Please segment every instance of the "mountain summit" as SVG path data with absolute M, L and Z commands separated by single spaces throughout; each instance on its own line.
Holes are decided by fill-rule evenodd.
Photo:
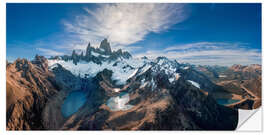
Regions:
M 107 39 L 104 39 L 100 44 L 99 48 L 95 48 L 91 46 L 90 41 L 87 47 L 85 52 L 85 56 L 82 51 L 81 54 L 77 54 L 75 50 L 72 51 L 72 55 L 71 56 L 67 55 L 62 56 L 58 56 L 50 58 L 51 60 L 56 59 L 60 59 L 66 61 L 72 60 L 75 65 L 77 65 L 78 62 L 83 61 L 90 62 L 90 61 L 95 63 L 97 64 L 101 64 L 103 60 L 104 61 L 112 61 L 118 59 L 128 59 L 132 57 L 130 53 L 126 51 L 123 51 L 120 49 L 116 51 L 112 51 L 110 45 L 110 44 Z
M 106 40 L 108 39 L 104 39 L 101 43 L 99 48 L 104 50 L 106 54 L 111 54 L 112 51 L 111 50 L 110 43 Z

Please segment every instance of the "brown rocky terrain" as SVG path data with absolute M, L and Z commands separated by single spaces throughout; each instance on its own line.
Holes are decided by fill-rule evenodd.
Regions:
M 54 79 L 54 75 L 48 70 L 47 60 L 43 57 L 37 55 L 35 59 L 31 62 L 25 59 L 17 59 L 14 63 L 10 63 L 6 65 L 7 70 L 6 74 L 7 78 L 7 90 L 6 88 L 7 94 L 7 104 L 6 108 L 7 114 L 7 130 L 19 130 L 26 129 L 24 130 L 40 129 L 44 128 L 42 124 L 41 114 L 46 103 L 49 97 L 56 94 L 60 88 L 57 84 Z
M 214 92 L 213 93 L 214 97 L 218 99 L 222 98 L 227 99 L 232 99 L 241 100 L 237 103 L 235 103 L 227 106 L 229 106 L 235 108 L 249 109 L 253 109 L 257 108 L 261 106 L 261 75 L 262 71 L 261 69 L 261 65 L 255 64 L 251 64 L 253 65 L 246 66 L 238 65 L 234 65 L 228 68 L 221 67 L 217 68 L 215 67 L 211 68 L 202 66 L 197 69 L 202 72 L 218 85 L 222 87 L 221 89 L 218 89 Z

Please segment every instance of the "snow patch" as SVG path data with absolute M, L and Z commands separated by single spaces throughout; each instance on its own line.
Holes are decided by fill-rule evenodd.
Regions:
M 114 88 L 114 90 L 113 88 L 114 92 L 118 92 L 122 89 L 118 88 Z
M 179 79 L 180 78 L 180 74 L 178 73 L 174 73 L 172 77 L 170 78 L 169 79 L 170 84 L 171 83 Z
M 182 68 L 185 70 L 189 69 L 189 67 L 187 66 Z
M 142 68 L 140 73 L 138 74 L 140 75 L 144 73 L 150 68 L 151 68 L 151 65 L 147 65 Z
M 106 51 L 102 48 L 99 48 L 99 51 L 100 49 L 103 53 L 104 52 Z
M 127 104 L 129 101 L 129 94 L 127 93 L 122 95 L 120 94 L 119 96 L 113 97 L 112 97 L 108 100 L 106 105 L 113 111 L 128 110 L 132 108 L 134 106 L 132 105 Z
M 54 68 L 58 67 L 58 64 L 54 64 L 48 68 L 51 70 Z
M 220 78 L 224 78 L 228 76 L 225 75 L 219 75 Z
M 138 69 L 138 67 L 128 78 L 128 79 L 131 78 L 137 73 Z
M 200 89 L 200 87 L 199 83 L 195 82 L 191 80 L 186 80 L 189 82 L 194 86 Z
M 105 55 L 99 55 L 105 58 L 109 58 L 111 56 Z
M 150 83 L 152 87 L 152 91 L 154 91 L 156 88 L 157 87 L 154 80 L 152 79 L 154 78 L 152 78 Z
M 172 83 L 175 79 L 176 78 L 169 78 L 169 82 Z
M 100 56 L 100 54 L 95 52 L 91 52 L 92 55 L 96 57 Z
M 142 79 L 141 82 L 141 84 L 139 88 L 140 88 L 140 89 L 145 87 L 145 86 L 149 84 L 149 82 L 145 82 L 145 79 Z

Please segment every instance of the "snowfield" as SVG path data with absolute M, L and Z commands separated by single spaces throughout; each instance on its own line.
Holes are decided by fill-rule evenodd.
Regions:
M 97 64 L 93 62 L 92 61 L 88 62 L 81 60 L 75 65 L 72 60 L 66 61 L 59 59 L 54 59 L 48 60 L 49 68 L 51 70 L 57 66 L 57 64 L 59 64 L 64 68 L 69 71 L 76 76 L 83 77 L 85 77 L 86 73 L 89 77 L 95 77 L 97 74 L 105 69 L 111 70 L 113 72 L 111 80 L 115 80 L 117 85 L 124 85 L 128 79 L 132 78 L 132 77 L 141 75 L 150 69 L 157 73 L 163 72 L 169 76 L 169 82 L 172 83 L 177 80 L 180 76 L 180 74 L 176 72 L 177 66 L 176 68 L 176 63 L 164 58 L 154 60 L 137 58 L 132 58 L 126 59 L 119 57 L 117 60 L 113 61 L 106 60 L 102 61 L 102 64 Z M 100 56 L 100 54 L 92 52 L 93 56 Z M 154 81 L 151 81 L 152 85 Z M 154 65 L 152 64 L 155 63 Z
M 58 60 L 48 60 L 48 63 L 50 68 L 48 69 L 52 69 L 58 65 L 59 64 L 64 68 L 69 71 L 73 74 L 77 76 L 84 77 L 85 74 L 87 74 L 91 77 L 97 76 L 95 75 L 105 69 L 111 70 L 113 72 L 112 76 L 112 80 L 117 80 L 116 84 L 120 85 L 125 84 L 128 79 L 134 76 L 137 72 L 139 67 L 143 66 L 147 61 L 146 60 L 136 59 L 118 59 L 118 60 L 111 62 L 107 61 L 103 61 L 102 64 L 97 64 L 91 61 L 90 62 L 82 61 L 82 60 L 75 65 L 70 59 L 70 61 Z M 118 63 L 115 65 L 113 64 Z

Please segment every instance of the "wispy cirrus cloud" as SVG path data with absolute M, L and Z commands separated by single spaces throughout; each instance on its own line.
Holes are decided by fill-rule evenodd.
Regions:
M 95 44 L 100 41 L 104 38 L 108 38 L 112 45 L 113 46 L 120 46 L 124 47 L 133 43 L 143 40 L 146 36 L 148 34 L 152 32 L 157 33 L 167 30 L 174 24 L 182 22 L 187 16 L 184 4 L 130 4 L 123 3 L 119 4 L 98 4 L 98 7 L 94 9 L 84 8 L 86 15 L 78 15 L 75 19 L 75 21 L 64 21 L 64 25 L 66 26 L 66 30 L 71 33 L 78 37 L 80 40 L 87 41 L 91 40 Z
M 152 50 L 155 48 L 147 48 L 148 44 L 133 46 L 136 42 L 144 40 L 149 33 L 158 33 L 170 30 L 174 24 L 183 22 L 188 16 L 186 4 L 121 4 L 97 4 L 97 7 L 93 8 L 84 8 L 85 14 L 78 15 L 72 20 L 67 20 L 63 21 L 68 38 L 64 38 L 64 41 L 54 49 L 58 50 L 61 49 L 70 51 L 71 50 L 84 50 L 90 40 L 92 46 L 97 47 L 103 38 L 108 38 L 111 43 L 113 49 L 123 49 L 132 52 L 135 57 L 140 57 L 145 56 L 153 58 L 160 56 L 165 56 L 172 59 L 175 59 L 181 62 L 186 62 L 195 64 L 210 65 L 221 65 L 244 64 L 248 64 L 261 63 L 261 49 L 248 48 L 248 43 L 233 42 L 196 42 L 184 44 L 172 45 L 161 45 L 166 47 L 161 50 Z M 39 50 L 45 54 L 58 55 L 62 53 L 52 50 L 39 48 Z M 144 51 L 148 49 L 150 51 Z
M 173 25 L 180 22 L 184 21 L 187 16 L 186 10 L 187 8 L 185 4 L 140 4 L 132 3 L 134 4 L 120 3 L 117 4 L 96 4 L 96 6 L 91 8 L 86 7 L 81 9 L 85 12 L 77 15 L 71 20 L 64 19 L 62 22 L 66 31 L 60 35 L 55 35 L 59 38 L 53 38 L 54 42 L 48 43 L 47 42 L 48 46 L 44 45 L 41 47 L 37 47 L 37 50 L 41 52 L 44 55 L 57 55 L 69 52 L 72 50 L 81 51 L 85 51 L 88 42 L 91 42 L 91 46 L 98 47 L 100 43 L 104 38 L 108 38 L 109 42 L 110 42 L 113 49 L 123 49 L 128 51 L 132 51 L 140 49 L 142 47 L 129 45 L 142 40 L 150 33 L 157 33 L 165 31 L 169 29 Z M 64 52 L 61 53 L 55 50 L 60 50 Z
M 36 49 L 42 53 L 42 55 L 49 56 L 55 56 L 64 55 L 64 53 L 63 52 L 59 52 L 51 49 L 42 48 L 38 48 Z
M 237 46 L 240 44 L 238 43 L 234 43 L 218 42 L 197 42 L 193 43 L 183 44 L 172 46 L 171 46 L 165 49 L 165 51 L 172 51 L 179 50 L 184 51 L 182 50 L 198 49 L 217 49 L 221 47 L 219 46 L 223 46 L 223 48 L 227 48 L 225 47 L 227 46 L 231 48 L 233 46 Z M 242 42 L 241 44 L 243 44 Z
M 243 46 L 247 43 L 239 43 L 217 42 L 195 42 L 197 43 L 184 44 L 168 47 L 163 50 L 157 50 L 147 51 L 146 53 L 136 54 L 136 57 L 140 57 L 145 56 L 152 58 L 155 58 L 159 56 L 165 56 L 172 59 L 175 59 L 181 62 L 186 62 L 194 64 L 209 65 L 222 65 L 226 66 L 234 64 L 242 64 L 246 65 L 251 64 L 261 64 L 261 51 L 258 49 L 254 49 Z

